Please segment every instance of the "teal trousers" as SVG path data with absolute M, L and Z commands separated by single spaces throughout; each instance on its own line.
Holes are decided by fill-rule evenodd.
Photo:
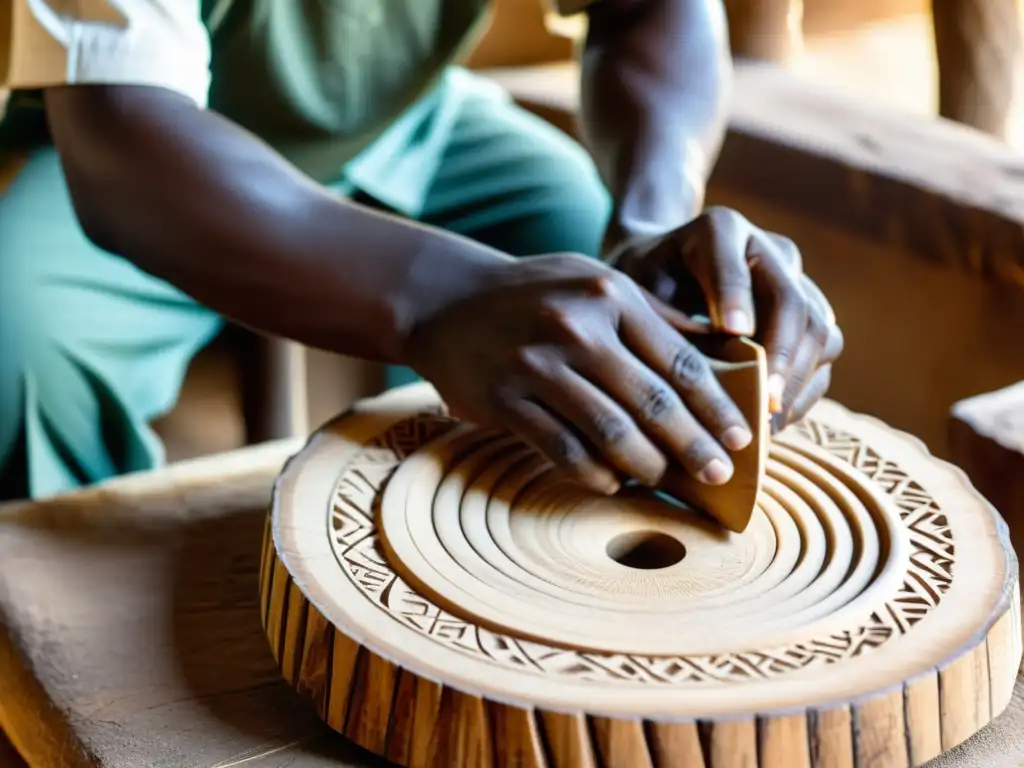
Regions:
M 75 217 L 55 151 L 49 148 L 36 151 L 0 200 L 0 498 L 44 497 L 125 473 L 153 468 L 163 462 L 162 448 L 148 424 L 174 407 L 189 361 L 219 331 L 222 319 L 169 285 L 141 272 L 126 260 L 98 249 L 85 238 Z M 554 252 L 597 253 L 609 211 L 609 200 L 585 151 L 561 133 L 485 88 L 461 95 L 433 163 L 424 164 L 423 193 L 415 205 L 395 212 L 470 237 L 519 257 Z M 353 188 L 339 169 L 338 194 L 380 200 L 383 187 Z M 412 372 L 396 368 L 388 373 L 391 386 L 414 379 Z M 387 160 L 379 149 L 373 162 Z M 395 160 L 401 160 L 402 146 L 397 146 Z

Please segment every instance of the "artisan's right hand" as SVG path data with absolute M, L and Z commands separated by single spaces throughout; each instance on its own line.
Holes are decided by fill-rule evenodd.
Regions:
M 579 482 L 603 493 L 615 493 L 623 475 L 657 487 L 669 463 L 677 463 L 703 483 L 722 484 L 731 477 L 733 467 L 724 445 L 735 451 L 749 444 L 752 434 L 742 414 L 712 373 L 705 357 L 676 330 L 683 318 L 667 321 L 631 279 L 601 263 L 568 253 L 511 262 L 480 288 L 419 322 L 409 335 L 407 362 L 434 385 L 455 415 L 481 426 L 504 429 L 521 436 Z

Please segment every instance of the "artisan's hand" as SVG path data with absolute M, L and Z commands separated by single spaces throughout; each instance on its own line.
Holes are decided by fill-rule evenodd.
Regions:
M 711 207 L 692 222 L 664 236 L 628 244 L 612 256 L 612 262 L 663 301 L 685 312 L 707 314 L 714 329 L 754 338 L 764 344 L 768 358 L 770 401 L 779 428 L 802 417 L 828 391 L 832 363 L 842 352 L 843 338 L 828 302 L 814 283 L 802 273 L 801 255 L 793 242 L 785 237 L 759 229 L 733 210 Z
M 752 437 L 745 419 L 711 373 L 706 358 L 675 329 L 687 327 L 687 317 L 656 306 L 631 279 L 597 261 L 562 253 L 512 262 L 485 286 L 420 323 L 409 336 L 408 362 L 434 385 L 455 415 L 485 427 L 503 428 L 518 434 L 582 483 L 604 493 L 615 492 L 622 474 L 652 486 L 658 485 L 670 458 L 704 483 L 726 483 L 732 473 L 732 464 L 723 444 L 736 451 L 748 444 Z

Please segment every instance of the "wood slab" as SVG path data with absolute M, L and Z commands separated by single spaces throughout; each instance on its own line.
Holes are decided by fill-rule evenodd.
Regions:
M 260 624 L 257 572 L 270 488 L 282 464 L 300 445 L 290 441 L 224 455 L 118 480 L 46 502 L 0 506 L 0 721 L 32 765 L 42 768 L 139 768 L 144 765 L 183 768 L 370 768 L 386 766 L 326 729 L 280 677 Z M 931 764 L 930 768 L 1013 768 L 1024 764 L 1024 682 L 1019 677 L 1008 712 L 966 743 Z
M 953 460 L 966 471 L 975 486 L 1000 512 L 1006 521 L 1018 552 L 1024 545 L 1024 381 L 1000 390 L 975 396 L 956 403 L 950 413 L 950 443 Z
M 743 533 L 729 533 L 694 509 L 662 501 L 648 491 L 602 496 L 566 481 L 543 456 L 516 439 L 451 419 L 433 387 L 419 383 L 373 398 L 318 430 L 276 483 L 260 572 L 261 612 L 269 643 L 285 677 L 329 726 L 367 749 L 411 768 L 648 766 L 677 764 L 699 753 L 703 768 L 834 768 L 847 765 L 899 768 L 918 766 L 960 744 L 1001 714 L 1010 703 L 1022 653 L 1018 568 L 1005 525 L 959 470 L 928 456 L 919 442 L 826 400 L 774 440 L 753 514 Z

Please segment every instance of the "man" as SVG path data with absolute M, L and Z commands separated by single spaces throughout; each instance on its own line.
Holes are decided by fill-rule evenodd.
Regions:
M 13 91 L 0 134 L 9 184 L 0 202 L 0 467 L 4 495 L 46 495 L 159 462 L 160 450 L 146 423 L 172 406 L 190 357 L 216 333 L 221 317 L 316 347 L 408 367 L 433 383 L 456 413 L 479 423 L 514 430 L 586 486 L 611 493 L 626 476 L 654 486 L 672 462 L 706 483 L 725 483 L 733 470 L 728 453 L 750 442 L 749 426 L 680 331 L 703 328 L 688 315 L 705 314 L 715 330 L 758 337 L 768 348 L 773 403 L 782 422 L 800 416 L 825 392 L 842 340 L 824 298 L 801 273 L 799 253 L 789 240 L 758 229 L 732 210 L 701 211 L 704 184 L 722 137 L 731 70 L 719 0 L 560 0 L 558 11 L 590 16 L 583 69 L 582 127 L 590 154 L 517 108 L 497 88 L 453 65 L 486 20 L 487 0 L 78 0 L 14 0 L 8 39 L 0 41 L 0 83 Z

